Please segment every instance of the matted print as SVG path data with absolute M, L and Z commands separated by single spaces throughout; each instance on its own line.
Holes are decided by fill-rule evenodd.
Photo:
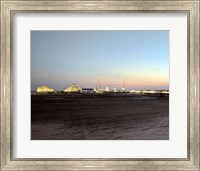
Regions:
M 78 30 L 67 30 L 65 31 L 31 31 L 31 139 L 35 140 L 169 140 L 169 31 L 165 30 Z

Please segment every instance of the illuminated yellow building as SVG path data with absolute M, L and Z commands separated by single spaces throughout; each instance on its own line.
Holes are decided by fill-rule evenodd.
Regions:
M 74 85 L 72 85 L 63 91 L 66 93 L 75 92 L 82 92 L 82 88 L 80 86 L 76 85 L 72 84 Z
M 52 93 L 56 91 L 54 89 L 47 86 L 41 86 L 36 88 L 36 93 Z

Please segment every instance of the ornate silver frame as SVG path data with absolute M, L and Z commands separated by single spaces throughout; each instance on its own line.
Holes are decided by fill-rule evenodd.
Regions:
M 199 107 L 200 101 L 199 77 L 200 73 L 199 42 L 199 0 L 148 0 L 123 0 L 87 1 L 83 0 L 83 1 L 66 0 L 61 1 L 57 0 L 56 1 L 46 0 L 47 1 L 39 0 L 32 1 L 30 0 L 23 1 L 15 0 L 0 0 L 1 4 L 1 40 L 0 79 L 1 91 L 0 102 L 1 106 L 0 111 L 1 119 L 0 123 L 1 129 L 1 135 L 0 140 L 1 144 L 0 148 L 1 154 L 1 170 L 199 170 L 200 150 L 199 146 L 200 142 L 199 129 L 199 117 L 200 111 Z M 17 13 L 44 12 L 42 13 L 53 12 L 77 12 L 75 11 L 84 12 L 133 12 L 137 13 L 146 12 L 168 12 L 172 13 L 187 12 L 188 22 L 188 57 L 189 61 L 188 68 L 188 104 L 189 108 L 188 113 L 188 159 L 119 159 L 54 159 L 12 159 L 12 146 L 13 142 L 12 137 L 12 26 L 13 16 Z

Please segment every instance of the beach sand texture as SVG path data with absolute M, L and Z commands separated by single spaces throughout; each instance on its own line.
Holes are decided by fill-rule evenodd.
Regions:
M 118 96 L 87 94 L 54 94 L 50 95 L 31 95 L 31 139 L 34 140 L 169 140 L 169 99 L 149 98 L 137 98 L 126 96 L 116 95 Z

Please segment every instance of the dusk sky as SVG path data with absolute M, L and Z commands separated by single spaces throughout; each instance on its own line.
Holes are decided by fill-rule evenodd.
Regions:
M 122 31 L 118 30 L 105 30 L 82 31 L 79 30 L 75 31 L 31 31 L 31 89 L 35 90 L 37 86 L 47 85 L 57 90 L 62 90 L 68 87 L 74 83 L 79 85 L 82 87 L 103 88 L 108 87 L 111 89 L 117 86 L 118 89 L 122 88 L 125 80 L 125 88 L 130 90 L 153 89 L 169 89 L 169 31 L 142 31 L 126 30 Z

